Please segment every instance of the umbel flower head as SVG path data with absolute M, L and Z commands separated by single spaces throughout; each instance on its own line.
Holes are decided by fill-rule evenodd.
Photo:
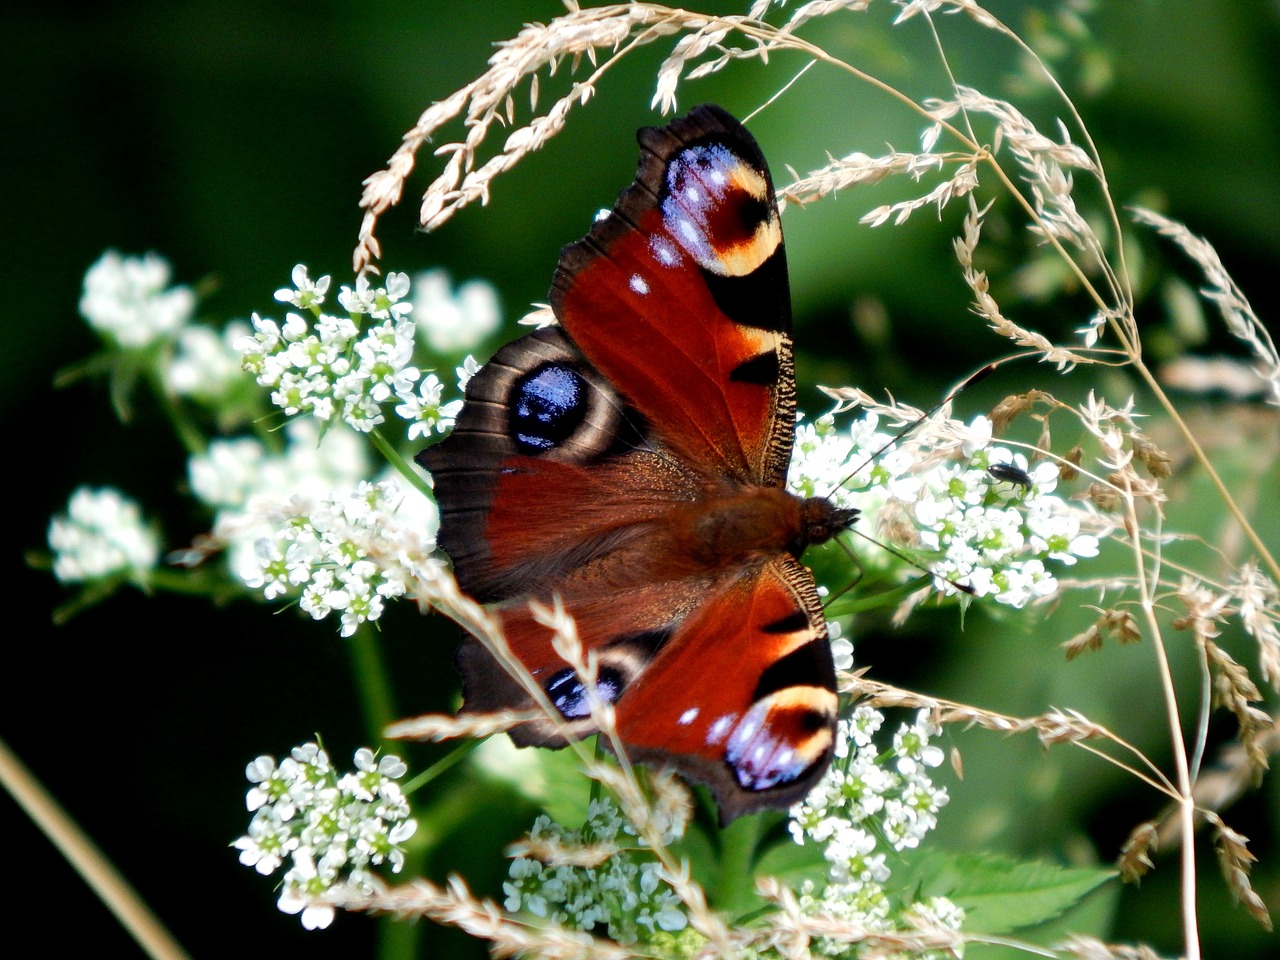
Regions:
M 634 827 L 611 800 L 591 801 L 586 822 L 580 830 L 569 830 L 544 815 L 535 821 L 526 846 L 532 849 L 546 848 L 556 850 L 566 862 L 559 862 L 551 855 L 546 863 L 527 855 L 512 861 L 508 881 L 503 884 L 508 911 L 523 911 L 564 926 L 587 931 L 599 925 L 606 926 L 610 937 L 625 944 L 648 939 L 661 930 L 670 933 L 681 931 L 689 924 L 677 895 L 664 880 L 660 863 L 645 851 Z M 592 847 L 605 850 L 589 865 L 571 863 L 567 852 Z
M 451 426 L 462 401 L 441 407 L 440 381 L 413 365 L 418 327 L 411 318 L 410 283 L 406 273 L 389 273 L 384 287 L 375 287 L 362 275 L 353 287 L 343 286 L 337 298 L 346 315 L 329 314 L 323 310 L 331 280 L 328 276 L 312 281 L 304 264 L 293 270 L 294 287 L 277 290 L 275 298 L 302 311 L 287 313 L 283 322 L 253 314 L 253 333 L 237 342 L 245 370 L 253 374 L 259 384 L 271 390 L 271 401 L 288 415 L 308 414 L 325 423 L 340 419 L 359 432 L 369 432 L 387 420 L 383 405 L 394 400 L 402 417 L 425 424 L 424 433 L 433 427 L 443 432 Z
M 253 814 L 248 833 L 234 842 L 241 863 L 269 876 L 287 864 L 278 904 L 283 913 L 298 914 L 307 930 L 327 927 L 333 920 L 335 908 L 318 900 L 329 890 L 341 884 L 368 893 L 373 887 L 373 868 L 385 864 L 396 874 L 404 867 L 404 844 L 417 829 L 407 802 L 396 781 L 407 769 L 397 756 L 378 757 L 367 747 L 355 751 L 355 772 L 340 774 L 331 764 L 327 753 L 315 742 L 297 747 L 278 765 L 272 756 L 260 756 L 248 765 L 245 772 L 253 786 L 247 793 L 246 805 Z
M 791 809 L 790 831 L 797 844 L 816 843 L 822 847 L 829 877 L 822 889 L 807 881 L 799 901 L 802 910 L 809 914 L 857 924 L 868 931 L 888 930 L 905 918 L 894 914 L 894 899 L 886 891 L 892 855 L 917 846 L 937 824 L 937 813 L 950 799 L 945 788 L 934 785 L 929 771 L 943 764 L 943 751 L 931 742 L 941 731 L 923 710 L 897 730 L 888 749 L 878 747 L 875 738 L 884 723 L 883 713 L 862 705 L 838 725 L 836 759 L 809 796 Z M 965 912 L 941 897 L 927 903 L 909 905 L 910 910 L 926 910 L 937 922 L 958 931 Z M 833 939 L 819 939 L 815 945 L 817 954 L 835 957 L 849 956 L 849 943 Z
M 947 595 L 960 583 L 976 597 L 989 597 L 1015 608 L 1057 592 L 1058 584 L 1046 560 L 1068 565 L 1098 554 L 1099 540 L 1083 526 L 1097 519 L 1054 494 L 1059 472 L 1051 462 L 1029 467 L 1024 455 L 991 442 L 991 422 L 980 416 L 968 425 L 949 420 L 932 427 L 933 432 L 947 431 L 955 456 L 940 456 L 927 440 L 911 435 L 897 436 L 879 429 L 879 415 L 871 410 L 842 430 L 831 414 L 798 426 L 788 486 L 802 496 L 829 495 L 843 506 L 858 507 L 865 530 L 893 530 L 901 548 L 916 552 L 922 564 L 935 574 L 935 588 Z M 887 551 L 869 551 L 864 560 L 869 566 L 888 568 L 900 561 Z M 1003 481 L 993 464 L 1027 480 L 1025 485 Z

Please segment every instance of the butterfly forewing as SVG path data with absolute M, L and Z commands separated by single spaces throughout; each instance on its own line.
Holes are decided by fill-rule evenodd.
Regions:
M 712 460 L 717 470 L 744 481 L 778 485 L 784 481 L 794 431 L 794 389 L 789 288 L 780 223 L 772 183 L 758 146 L 742 126 L 717 107 L 702 107 L 666 127 L 641 130 L 642 155 L 636 182 L 622 192 L 612 213 L 595 224 L 587 237 L 563 250 L 550 297 L 561 322 L 599 371 L 637 407 L 671 446 L 694 462 Z
M 420 453 L 418 461 L 431 472 L 442 515 L 439 543 L 452 559 L 460 586 L 483 603 L 523 596 L 547 596 L 596 557 L 615 553 L 622 540 L 633 539 L 638 526 L 668 508 L 672 500 L 693 496 L 693 475 L 644 435 L 641 420 L 591 366 L 560 328 L 545 328 L 503 347 L 469 382 L 464 406 L 449 439 Z

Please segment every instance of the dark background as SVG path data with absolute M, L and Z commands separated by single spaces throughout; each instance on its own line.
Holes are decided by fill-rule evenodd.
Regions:
M 135 2 L 93 5 L 45 4 L 5 13 L 4 286 L 9 292 L 0 397 L 9 443 L 11 622 L 0 700 L 0 734 L 98 842 L 193 955 L 304 950 L 320 957 L 368 954 L 375 924 L 343 915 L 329 932 L 308 934 L 275 910 L 271 882 L 238 865 L 228 844 L 245 829 L 243 764 L 322 733 L 339 763 L 369 739 L 350 678 L 351 653 L 330 627 L 246 602 L 215 610 L 202 601 L 127 592 L 57 628 L 48 616 L 68 595 L 48 576 L 25 568 L 23 552 L 42 549 L 48 520 L 78 484 L 118 485 L 163 522 L 166 546 L 181 546 L 209 522 L 180 491 L 186 463 L 157 409 L 144 402 L 127 428 L 113 418 L 102 382 L 53 391 L 54 372 L 97 349 L 76 311 L 83 271 L 107 248 L 166 255 L 179 283 L 214 282 L 202 313 L 217 321 L 275 309 L 271 296 L 299 260 L 348 283 L 361 179 L 382 165 L 421 110 L 482 71 L 492 43 L 563 9 L 554 2 Z M 1274 317 L 1280 249 L 1278 5 L 1254 0 L 1103 3 L 1085 51 L 1112 75 L 1077 101 L 1104 154 L 1116 199 L 1159 205 L 1212 241 L 1267 323 Z M 1006 350 L 972 320 L 947 240 L 957 215 L 939 226 L 927 211 L 903 229 L 857 227 L 856 218 L 890 194 L 867 191 L 786 215 L 802 387 L 851 382 L 926 406 L 972 368 Z M 432 237 L 414 232 L 414 196 L 380 228 L 388 270 L 447 266 L 459 280 L 479 275 L 495 283 L 510 321 L 544 296 L 559 246 L 577 237 L 633 174 L 635 126 L 659 121 L 648 107 L 660 43 L 604 80 L 598 98 L 571 118 L 568 131 L 496 185 L 490 208 L 469 210 Z M 1126 648 L 1066 669 L 1053 641 L 1023 620 L 972 614 L 962 634 L 953 613 L 926 613 L 906 632 L 868 623 L 857 656 L 883 678 L 1018 714 L 1071 705 L 1104 722 L 1136 723 L 1157 755 L 1162 742 L 1149 647 Z M 1110 861 L 1131 825 L 1160 811 L 1155 798 L 1103 764 L 1061 748 L 1045 758 L 1034 743 L 956 733 L 968 770 L 939 833 L 953 849 L 995 848 L 1067 862 Z M 752 124 L 780 183 L 837 153 L 913 147 L 917 121 L 857 83 L 816 69 Z M 7 797 L 0 810 L 9 849 L 8 929 L 52 952 L 134 953 L 135 947 Z M 504 869 L 498 850 L 529 824 L 534 809 L 496 787 L 461 785 L 460 777 L 420 804 L 438 845 L 422 869 L 437 879 L 456 868 L 484 892 L 495 893 Z M 448 708 L 456 692 L 449 631 L 405 608 L 386 617 L 380 639 L 403 714 Z M 919 29 L 885 33 L 881 16 L 841 18 L 814 33 L 916 97 L 943 92 Z M 1165 856 L 1156 875 L 1115 904 L 1121 936 L 1177 952 L 1175 859 Z M 1230 904 L 1206 849 L 1202 897 L 1208 955 L 1272 957 L 1276 945 Z M 760 104 L 802 64 L 779 57 L 770 71 L 751 65 L 681 90 L 681 108 L 715 99 L 741 115 Z M 1003 94 L 1016 62 L 1009 48 L 954 18 L 943 18 L 961 79 Z M 1229 815 L 1263 857 L 1255 881 L 1275 912 L 1280 900 L 1275 863 L 1277 791 L 1271 783 Z M 964 416 L 1049 377 L 1025 367 L 999 376 L 959 404 Z M 1165 342 L 1160 268 L 1142 273 L 1144 322 Z M 1021 318 L 1052 334 L 1080 325 L 1081 314 L 1032 304 Z M 881 304 L 890 324 L 879 338 L 849 322 L 856 298 Z M 460 938 L 427 926 L 422 956 L 464 952 Z M 1036 22 L 1038 4 L 992 4 L 1014 27 Z M 1092 384 L 1084 373 L 1052 388 L 1073 397 Z M 1263 507 L 1274 510 L 1274 472 L 1259 480 Z M 1087 73 L 1071 59 L 1062 66 L 1069 89 Z M 1228 346 L 1215 331 L 1201 350 Z

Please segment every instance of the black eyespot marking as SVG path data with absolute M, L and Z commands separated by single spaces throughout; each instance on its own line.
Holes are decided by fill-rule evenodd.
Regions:
M 796 721 L 797 727 L 807 733 L 811 734 L 830 727 L 831 717 L 817 710 L 805 710 L 798 716 Z
M 521 453 L 536 454 L 551 450 L 568 440 L 582 423 L 587 409 L 587 385 L 580 375 L 568 366 L 551 363 L 539 367 L 520 378 L 515 384 L 510 397 L 509 416 L 510 433 Z
M 735 195 L 735 212 L 740 221 L 743 234 L 748 237 L 753 236 L 759 226 L 768 222 L 775 212 L 775 208 L 765 199 L 750 193 L 743 192 Z
M 770 350 L 740 364 L 730 373 L 729 380 L 765 386 L 771 386 L 777 383 L 780 369 L 777 351 Z
M 566 668 L 554 675 L 546 685 L 546 693 L 556 707 L 566 719 L 575 720 L 590 717 L 586 688 L 572 668 Z M 607 703 L 614 703 L 622 693 L 624 679 L 621 672 L 603 665 L 598 671 L 595 688 L 598 699 Z

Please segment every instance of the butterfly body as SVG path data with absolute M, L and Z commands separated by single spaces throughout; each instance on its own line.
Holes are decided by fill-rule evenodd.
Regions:
M 452 436 L 418 456 L 433 477 L 441 514 L 440 545 L 451 557 L 460 587 L 499 612 L 510 648 L 560 712 L 562 722 L 532 721 L 511 731 L 516 743 L 556 746 L 593 731 L 582 681 L 552 650 L 549 630 L 534 619 L 527 602 L 558 597 L 573 617 L 582 645 L 598 659 L 597 697 L 615 705 L 619 735 L 633 760 L 673 765 L 685 776 L 710 785 L 724 820 L 755 809 L 789 805 L 804 795 L 824 772 L 833 753 L 836 710 L 835 675 L 816 586 L 798 556 L 850 527 L 857 515 L 822 498 L 799 498 L 784 489 L 794 430 L 794 387 L 786 265 L 773 187 L 759 146 L 738 122 L 717 107 L 701 107 L 665 127 L 641 130 L 642 157 L 636 180 L 584 239 L 563 250 L 550 297 L 561 326 L 543 328 L 503 347 L 472 379 Z M 532 700 L 477 640 L 466 639 L 459 654 L 466 711 L 528 708 Z

